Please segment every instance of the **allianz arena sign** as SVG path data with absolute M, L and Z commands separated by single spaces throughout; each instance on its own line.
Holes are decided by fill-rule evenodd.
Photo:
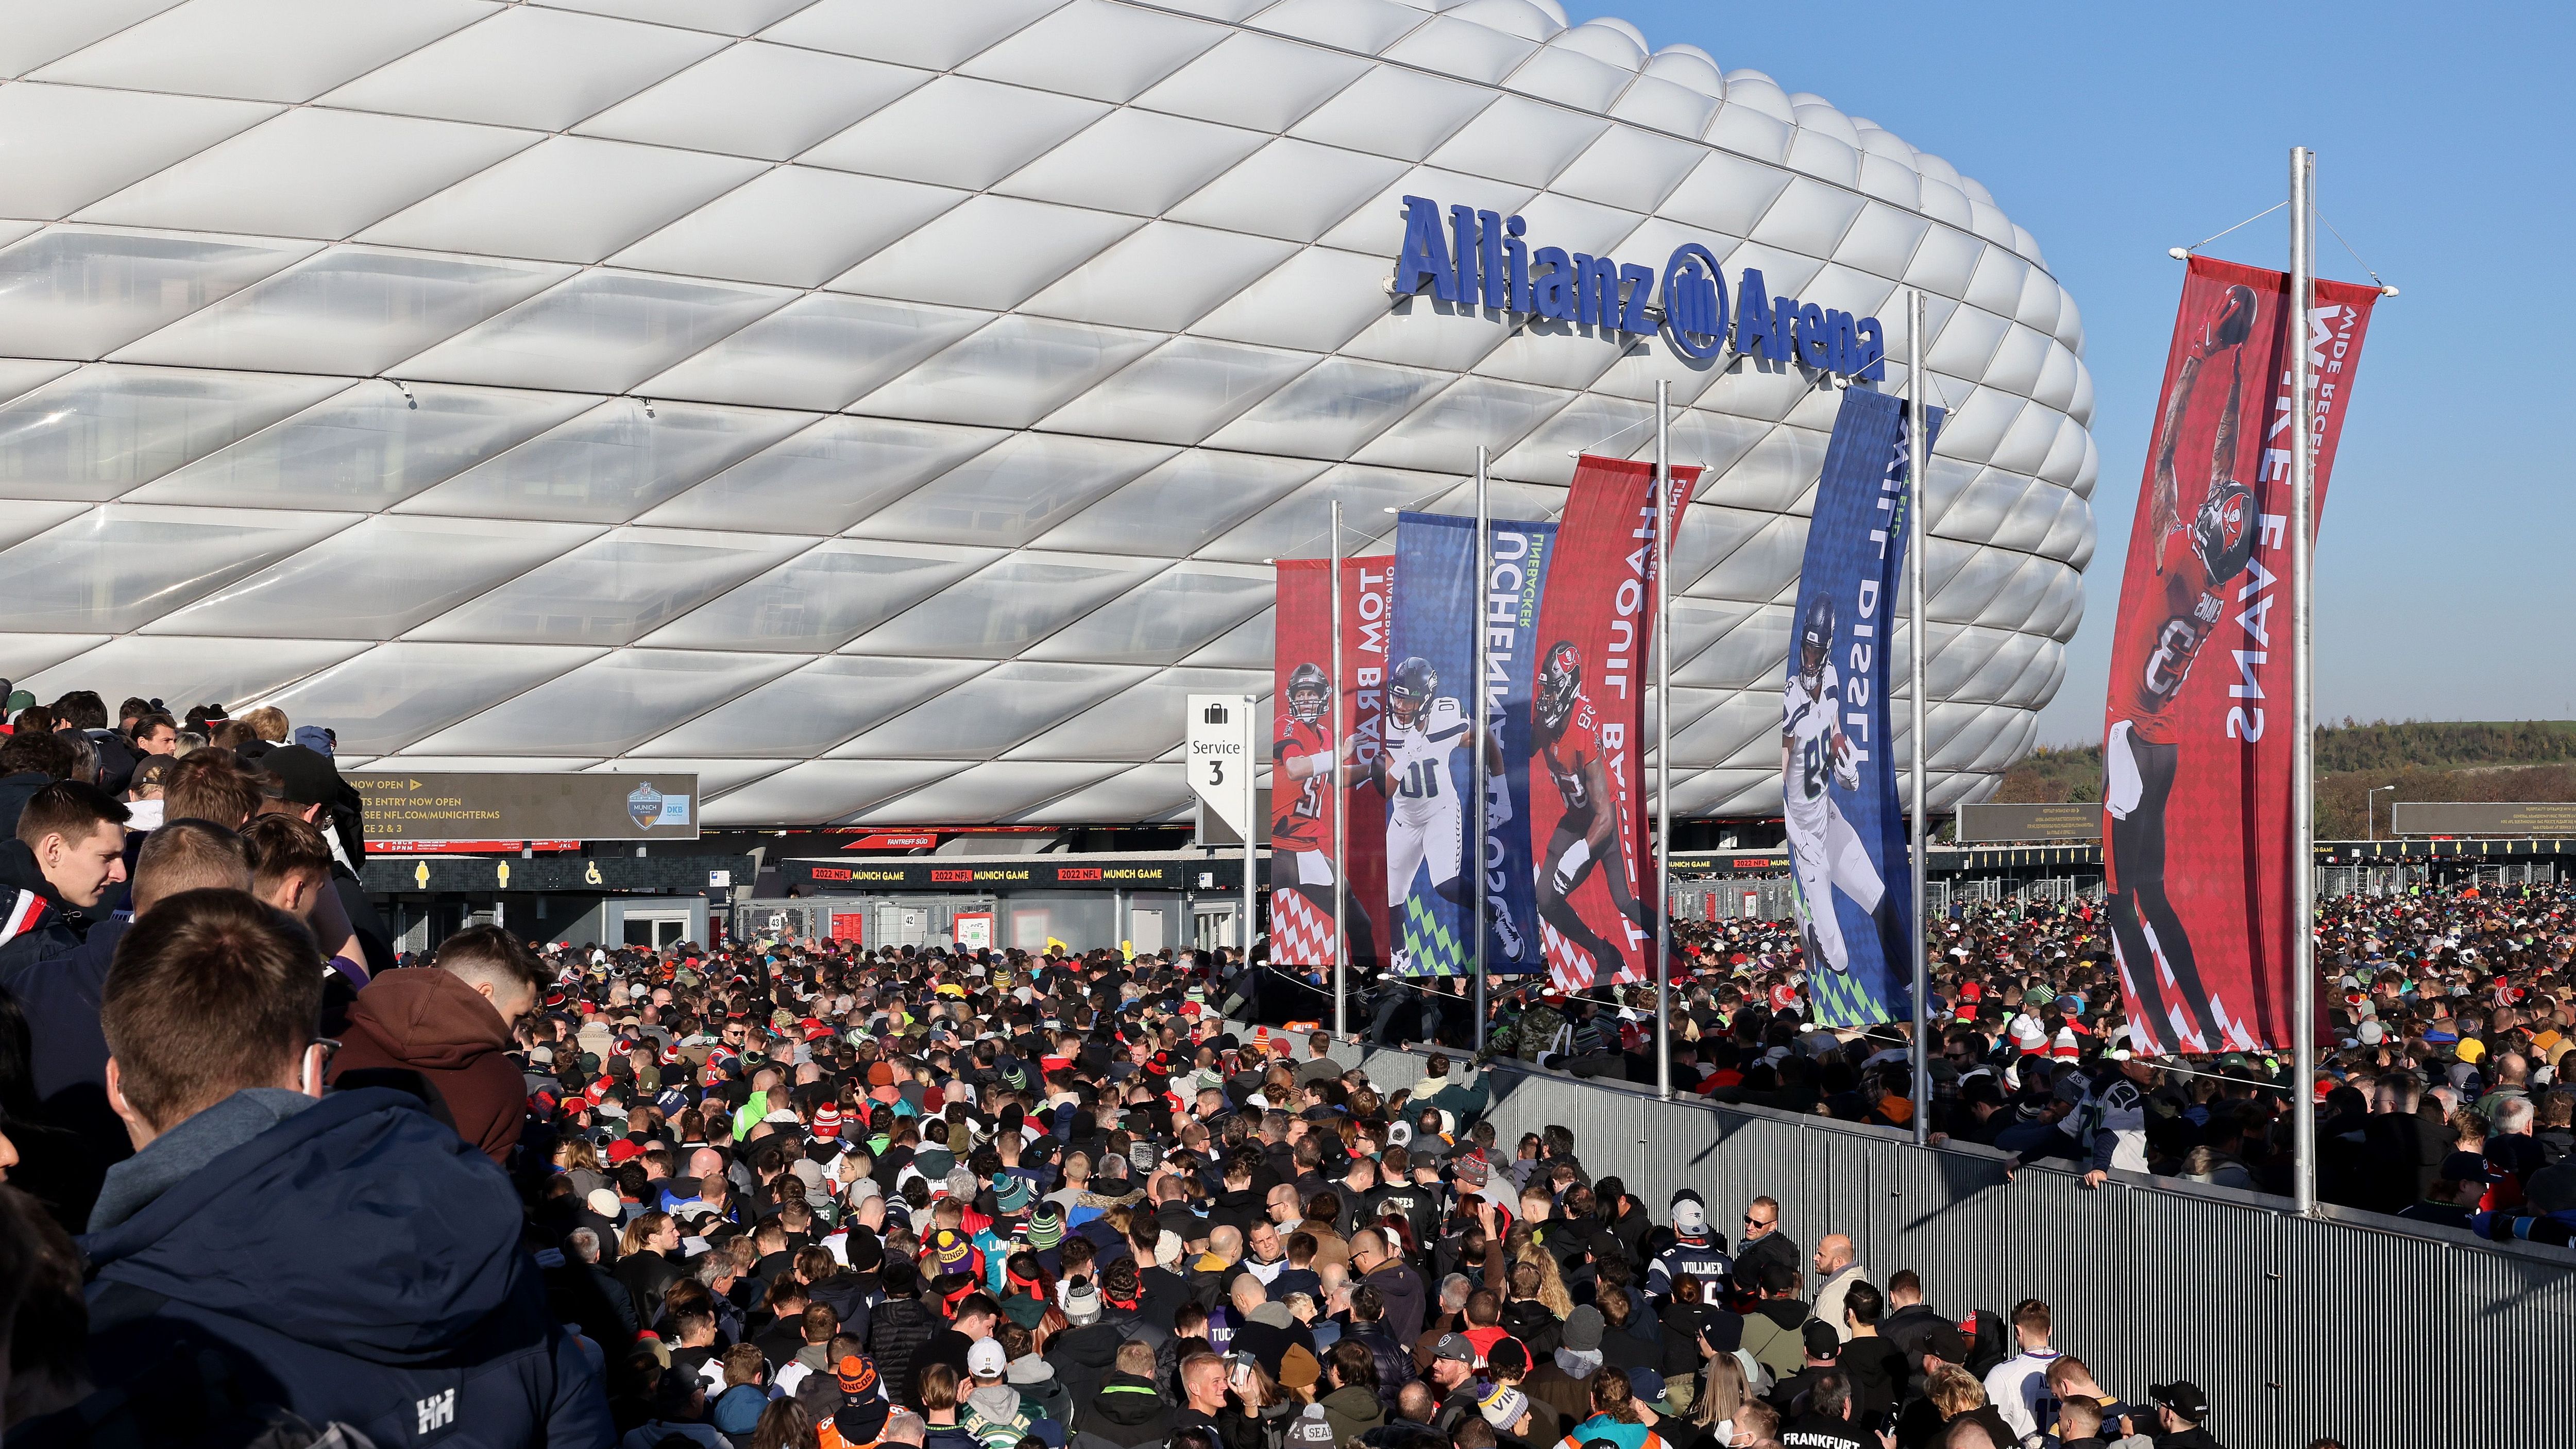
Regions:
M 1659 298 L 1653 269 L 1525 241 L 1526 219 L 1460 205 L 1448 207 L 1445 237 L 1441 206 L 1423 197 L 1405 196 L 1405 237 L 1389 290 L 1402 297 L 1429 287 L 1438 300 L 1598 329 L 1615 335 L 1664 332 L 1676 351 L 1697 362 L 1712 359 L 1730 346 L 1744 357 L 1801 365 L 1853 381 L 1884 381 L 1885 337 L 1880 320 L 1767 293 L 1762 270 L 1746 266 L 1739 275 L 1733 336 L 1729 335 L 1729 295 L 1715 256 L 1700 242 L 1684 242 L 1673 250 L 1662 271 Z

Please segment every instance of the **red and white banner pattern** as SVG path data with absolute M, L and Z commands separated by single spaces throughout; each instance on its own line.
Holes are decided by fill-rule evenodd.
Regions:
M 1644 791 L 1644 710 L 1654 618 L 1656 504 L 1651 464 L 1586 455 L 1578 461 L 1551 558 L 1536 636 L 1540 649 L 1530 776 L 1530 823 L 1540 924 L 1552 982 L 1566 991 L 1586 990 L 1606 973 L 1614 981 L 1653 978 L 1653 920 L 1641 896 L 1652 896 L 1652 851 Z M 1677 527 L 1701 469 L 1672 469 L 1672 515 Z M 1549 680 L 1570 665 L 1575 672 L 1574 693 L 1551 696 Z
M 1382 555 L 1343 560 L 1343 674 L 1339 720 L 1312 709 L 1313 680 L 1328 679 L 1332 661 L 1329 560 L 1300 559 L 1277 562 L 1270 839 L 1272 960 L 1281 965 L 1330 966 L 1336 954 L 1336 933 L 1331 919 L 1334 817 L 1340 811 L 1348 820 L 1343 848 L 1348 871 L 1345 908 L 1355 931 L 1350 953 L 1354 966 L 1376 962 L 1388 937 L 1384 879 L 1385 806 L 1374 785 L 1364 781 L 1335 788 L 1331 763 L 1341 747 L 1346 765 L 1365 766 L 1376 759 L 1382 737 L 1382 686 L 1388 662 L 1392 597 L 1392 560 Z M 1306 696 L 1303 709 L 1291 689 Z
M 2105 836 L 2110 919 L 2129 1022 L 2142 1050 L 2197 1053 L 2283 1046 L 2291 1040 L 2293 902 L 2289 836 L 2294 739 L 2290 706 L 2296 658 L 2289 603 L 2294 344 L 2306 346 L 2315 369 L 2315 502 L 2319 518 L 2376 289 L 2321 281 L 2304 324 L 2295 326 L 2286 274 L 2195 257 L 2188 269 L 2124 574 L 2106 712 Z

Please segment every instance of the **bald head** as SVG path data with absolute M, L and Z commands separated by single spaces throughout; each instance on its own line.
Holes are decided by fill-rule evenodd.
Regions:
M 1239 1314 L 1246 1314 L 1269 1301 L 1266 1287 L 1249 1271 L 1235 1278 L 1230 1290 L 1230 1301 Z
M 1816 1251 L 1818 1266 L 1830 1273 L 1849 1266 L 1854 1260 L 1853 1244 L 1847 1235 L 1833 1234 L 1822 1238 Z
M 689 1164 L 689 1174 L 694 1177 L 721 1176 L 725 1170 L 722 1155 L 712 1148 L 702 1147 L 692 1153 Z
M 1210 1231 L 1208 1239 L 1210 1253 L 1225 1263 L 1231 1264 L 1240 1260 L 1244 1250 L 1244 1240 L 1241 1231 L 1232 1225 L 1218 1225 Z

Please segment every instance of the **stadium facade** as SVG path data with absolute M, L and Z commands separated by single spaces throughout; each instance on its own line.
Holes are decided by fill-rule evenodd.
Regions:
M 1396 508 L 1466 512 L 1475 447 L 1492 450 L 1497 516 L 1549 516 L 1581 450 L 1648 456 L 1656 381 L 1673 384 L 1675 460 L 1711 469 L 1676 548 L 1675 804 L 1696 817 L 1776 812 L 1778 696 L 1807 507 L 1836 401 L 1836 380 L 1806 368 L 1691 357 L 1671 339 L 1390 292 L 1411 196 L 1523 220 L 1530 240 L 1657 269 L 1684 242 L 1783 296 L 1884 324 L 1887 388 L 1905 386 L 1902 283 L 1930 292 L 1929 362 L 1952 417 L 1929 482 L 1933 789 L 1940 804 L 1980 797 L 2029 744 L 2080 615 L 2096 465 L 2079 315 L 2030 236 L 1948 163 L 1824 101 L 1609 20 L 1568 27 L 1553 0 L 1005 0 L 909 5 L 852 0 L 404 0 L 101 0 L 20 18 L 0 52 L 0 500 L 0 670 L 33 688 L 275 705 L 338 731 L 346 761 L 416 768 L 695 768 L 709 823 L 1112 823 L 1185 817 L 1182 696 L 1270 689 L 1270 559 L 1323 552 L 1327 501 L 1343 500 L 1361 551 L 1385 551 Z

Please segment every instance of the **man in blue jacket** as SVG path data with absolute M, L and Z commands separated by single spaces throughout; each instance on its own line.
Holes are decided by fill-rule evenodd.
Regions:
M 237 1391 L 318 1424 L 346 1422 L 378 1445 L 599 1446 L 615 1437 L 597 1373 L 579 1342 L 548 1318 L 539 1271 L 520 1244 L 521 1208 L 503 1172 L 404 1093 L 376 1088 L 322 1096 L 324 1043 L 315 1038 L 322 958 L 304 928 L 242 891 L 196 889 L 159 902 L 120 941 L 102 999 L 109 1097 L 137 1150 L 108 1173 L 82 1246 L 91 1264 L 91 1372 L 102 1388 L 149 1395 L 156 1370 L 179 1355 L 219 1359 Z

